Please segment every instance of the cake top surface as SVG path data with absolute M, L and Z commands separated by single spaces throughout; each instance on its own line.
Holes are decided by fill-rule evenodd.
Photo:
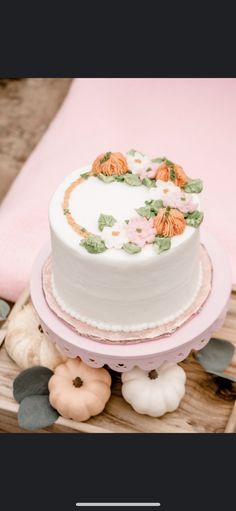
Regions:
M 135 150 L 130 150 L 125 154 L 108 152 L 98 156 L 93 164 L 77 170 L 72 173 L 63 181 L 54 194 L 50 203 L 49 216 L 51 227 L 59 238 L 63 239 L 68 246 L 92 257 L 95 254 L 105 259 L 110 258 L 121 261 L 135 258 L 145 260 L 151 257 L 164 256 L 169 250 L 173 250 L 179 245 L 192 236 L 203 220 L 203 214 L 200 210 L 199 195 L 202 189 L 202 183 L 200 179 L 190 179 L 180 165 L 176 164 L 164 157 L 151 159 L 146 155 Z

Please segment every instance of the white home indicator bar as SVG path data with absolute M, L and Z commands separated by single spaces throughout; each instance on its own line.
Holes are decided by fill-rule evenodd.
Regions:
M 128 503 L 122 502 L 103 502 L 105 503 L 99 502 L 95 502 L 91 503 L 85 502 L 80 502 L 76 503 L 76 506 L 81 507 L 159 507 L 161 504 L 157 502 L 126 502 Z

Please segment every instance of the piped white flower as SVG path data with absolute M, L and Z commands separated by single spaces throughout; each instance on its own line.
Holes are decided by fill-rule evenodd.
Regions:
M 111 227 L 104 227 L 101 236 L 107 248 L 110 249 L 110 248 L 121 249 L 126 242 L 128 241 L 125 230 L 125 226 L 124 225 L 117 222 Z
M 158 190 L 160 190 L 163 194 L 167 194 L 170 192 L 177 191 L 181 192 L 181 189 L 177 186 L 171 181 L 168 181 L 156 180 L 156 185 Z
M 153 200 L 163 199 L 163 197 L 166 197 L 176 191 L 180 193 L 181 193 L 181 189 L 175 185 L 175 184 L 170 181 L 165 182 L 160 180 L 156 180 L 156 188 L 151 188 L 150 191 L 150 198 Z
M 128 169 L 132 171 L 132 173 L 139 175 L 140 175 L 149 168 L 152 168 L 153 165 L 151 161 L 148 156 L 141 153 L 137 151 L 135 151 L 133 155 L 126 153 L 126 158 L 128 166 Z

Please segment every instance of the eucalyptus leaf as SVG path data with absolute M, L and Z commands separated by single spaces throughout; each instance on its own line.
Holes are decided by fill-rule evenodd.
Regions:
M 141 248 L 137 245 L 134 243 L 128 242 L 123 245 L 123 249 L 129 254 L 136 254 L 140 252 L 141 250 Z
M 171 239 L 167 237 L 156 237 L 154 242 L 153 245 L 154 248 L 157 253 L 159 254 L 164 251 L 169 250 L 171 246 Z
M 142 184 L 146 186 L 148 188 L 156 187 L 156 183 L 155 179 L 150 179 L 147 177 L 146 177 L 142 180 Z
M 40 366 L 35 366 L 30 368 L 23 370 L 15 379 L 13 383 L 13 395 L 15 400 L 20 403 L 24 398 L 33 395 L 46 395 L 49 393 L 48 388 L 48 383 L 53 374 L 53 371 L 46 367 Z
M 189 213 L 185 216 L 187 225 L 191 226 L 196 228 L 199 227 L 203 220 L 204 214 L 204 213 L 199 211 L 195 211 L 191 213 Z
M 116 222 L 116 220 L 112 215 L 100 214 L 98 221 L 98 226 L 100 231 L 104 231 L 103 230 L 105 226 L 112 227 Z
M 128 173 L 124 175 L 124 180 L 128 185 L 133 186 L 140 186 L 142 183 L 141 179 L 135 174 L 128 174 Z
M 115 181 L 115 177 L 113 176 L 107 176 L 101 173 L 96 176 L 105 183 L 107 183 L 107 184 Z
M 214 372 L 216 371 L 212 372 L 208 371 L 209 373 L 222 378 L 225 379 L 235 382 L 236 382 L 236 377 L 230 374 L 223 371 L 224 372 Z
M 208 372 L 216 374 L 221 373 L 227 368 L 231 361 L 234 354 L 235 349 L 233 344 L 229 341 L 212 338 L 204 348 L 200 351 L 196 353 L 196 358 L 205 370 Z
M 6 319 L 8 315 L 10 310 L 10 306 L 8 304 L 5 300 L 0 299 L 0 321 L 4 320 Z
M 98 236 L 93 236 L 91 235 L 86 238 L 82 240 L 81 239 L 80 245 L 84 247 L 89 253 L 94 254 L 102 253 L 103 252 L 107 249 L 103 240 Z
M 18 413 L 18 420 L 19 426 L 23 429 L 30 430 L 39 429 L 47 427 L 51 425 L 56 421 L 59 416 L 58 412 L 50 405 L 49 398 L 47 395 L 33 395 L 24 398 L 21 402 Z
M 190 179 L 190 177 L 187 183 L 184 187 L 184 191 L 188 193 L 199 193 L 201 192 L 203 188 L 203 184 L 202 180 L 198 179 Z

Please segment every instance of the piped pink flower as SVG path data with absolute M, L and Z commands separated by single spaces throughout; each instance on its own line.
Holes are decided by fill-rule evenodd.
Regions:
M 129 241 L 136 244 L 140 247 L 143 247 L 145 244 L 153 242 L 156 234 L 153 224 L 153 219 L 148 220 L 143 217 L 131 219 L 127 225 L 126 230 L 126 234 Z
M 156 178 L 157 168 L 158 168 L 157 164 L 150 161 L 149 162 L 149 166 L 144 169 L 143 167 L 142 169 L 137 171 L 137 173 L 141 179 L 141 180 L 145 178 L 146 177 L 150 179 L 154 179 Z
M 187 194 L 183 192 L 179 189 L 172 191 L 169 193 L 162 196 L 163 203 L 165 207 L 169 206 L 169 207 L 178 209 L 183 213 L 191 213 L 197 209 L 198 205 L 194 200 L 191 194 Z

